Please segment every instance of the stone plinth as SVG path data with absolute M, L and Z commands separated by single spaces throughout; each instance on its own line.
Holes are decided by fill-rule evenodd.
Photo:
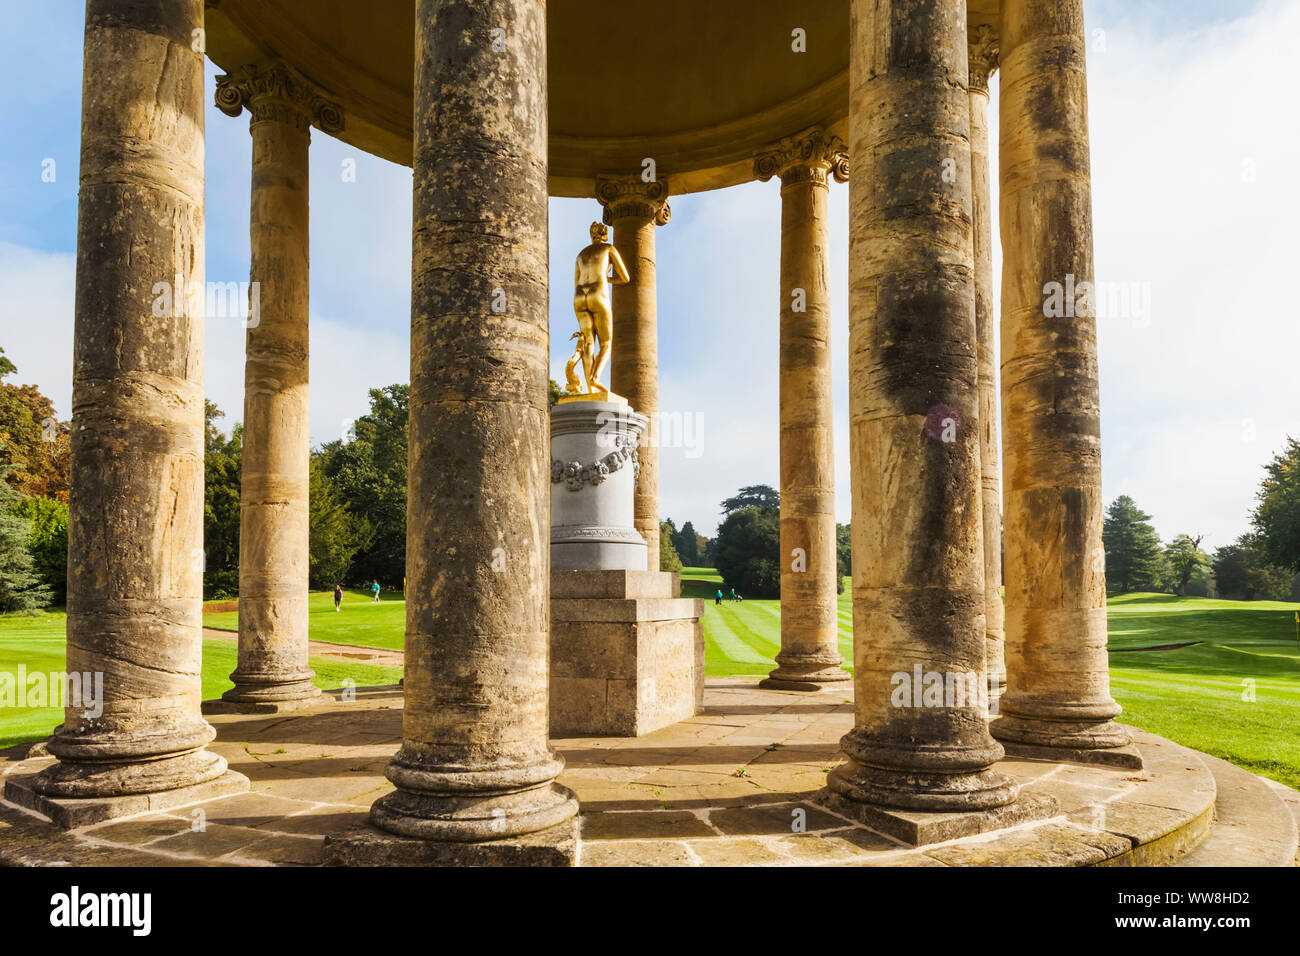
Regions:
M 678 573 L 638 571 L 558 571 L 551 574 L 551 631 L 550 736 L 641 736 L 703 712 L 704 679 L 703 600 L 681 599 Z
M 634 500 L 639 464 L 637 445 L 649 420 L 620 402 L 596 401 L 563 401 L 551 409 L 551 566 L 553 570 L 647 570 L 647 545 L 635 525 Z

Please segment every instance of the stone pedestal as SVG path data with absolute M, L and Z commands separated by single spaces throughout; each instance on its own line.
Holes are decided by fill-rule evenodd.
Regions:
M 563 401 L 551 409 L 551 570 L 647 570 L 647 544 L 635 526 L 634 497 L 639 469 L 638 443 L 648 423 L 646 416 L 634 412 L 625 403 L 604 401 Z M 658 554 L 652 555 L 657 569 Z
M 551 571 L 551 637 L 550 736 L 640 736 L 703 712 L 705 661 L 701 617 L 705 608 L 702 600 L 680 598 L 680 576 L 672 571 Z

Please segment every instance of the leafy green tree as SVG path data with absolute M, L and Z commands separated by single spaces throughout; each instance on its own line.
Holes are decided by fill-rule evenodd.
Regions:
M 309 584 L 314 589 L 329 589 L 345 580 L 354 557 L 358 551 L 369 543 L 371 532 L 365 519 L 349 511 L 338 497 L 329 478 L 325 473 L 319 455 L 313 455 L 309 465 Z
M 780 597 L 780 561 L 779 510 L 774 507 L 750 506 L 730 513 L 719 528 L 716 538 L 715 558 L 716 566 L 726 585 L 749 597 Z
M 1300 442 L 1288 436 L 1285 447 L 1265 466 L 1266 476 L 1258 493 L 1259 503 L 1252 516 L 1252 522 L 1258 537 L 1258 544 L 1271 564 L 1300 574 Z
M 852 556 L 851 533 L 850 525 L 837 523 L 836 530 L 837 561 L 838 571 L 841 580 L 840 591 L 843 587 L 842 579 L 852 575 Z
M 670 520 L 660 522 L 659 549 L 659 571 L 680 571 L 683 567 L 681 559 L 673 544 L 673 539 L 676 533 Z
M 49 498 L 32 496 L 16 502 L 11 509 L 15 515 L 27 521 L 30 527 L 27 548 L 32 558 L 32 567 L 39 581 L 49 589 L 52 603 L 61 606 L 66 604 L 68 547 L 68 508 L 65 503 Z
M 23 497 L 5 481 L 15 466 L 7 465 L 0 469 L 0 612 L 33 610 L 49 605 L 51 598 L 50 588 L 41 582 L 35 570 L 32 556 L 28 549 L 31 530 L 28 520 L 14 513 L 14 505 Z
M 1243 598 L 1248 601 L 1259 599 L 1287 600 L 1290 594 L 1293 576 L 1291 572 L 1270 563 L 1258 535 L 1249 533 L 1239 536 L 1233 544 L 1217 548 L 1212 560 L 1218 592 L 1225 596 Z
M 335 493 L 352 514 L 365 520 L 371 532 L 369 539 L 355 554 L 348 576 L 353 581 L 378 581 L 395 586 L 403 580 L 405 573 L 406 540 L 407 442 L 409 410 L 409 385 L 395 384 L 370 391 L 370 413 L 355 420 L 353 440 L 329 442 L 320 449 L 321 466 Z
M 14 385 L 2 380 L 18 370 L 0 348 L 0 467 L 7 467 L 7 482 L 22 495 L 47 497 L 66 503 L 68 499 L 70 472 L 70 444 L 68 423 L 58 421 L 53 402 L 34 385 Z
M 1202 570 L 1208 566 L 1208 555 L 1199 548 L 1203 535 L 1192 537 L 1186 534 L 1179 534 L 1167 546 L 1164 553 L 1167 560 L 1170 577 L 1166 582 L 1177 595 L 1187 596 L 1189 583 L 1198 570 Z
M 684 565 L 693 567 L 699 565 L 700 553 L 699 537 L 693 526 L 692 522 L 688 520 L 683 524 L 681 529 L 674 537 L 674 545 Z
M 1151 516 L 1140 510 L 1129 496 L 1121 495 L 1108 507 L 1103 523 L 1103 542 L 1106 554 L 1105 570 L 1108 582 L 1122 593 L 1150 588 L 1159 581 L 1161 545 L 1158 534 L 1150 523 Z
M 239 573 L 240 494 L 242 451 L 242 427 L 236 423 L 228 438 L 215 423 L 225 415 L 213 402 L 205 400 L 204 523 L 204 597 L 208 599 L 232 597 L 238 595 Z
M 742 487 L 736 495 L 721 502 L 722 514 L 727 515 L 748 507 L 779 508 L 779 491 L 766 484 Z
M 549 406 L 555 406 L 558 402 L 560 398 L 565 396 L 566 390 L 562 387 L 554 380 L 550 379 L 548 382 Z

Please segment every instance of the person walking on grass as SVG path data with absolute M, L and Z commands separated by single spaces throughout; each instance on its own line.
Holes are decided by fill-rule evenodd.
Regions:
M 715 599 L 715 605 L 721 606 L 723 599 L 723 591 L 720 589 L 718 589 Z
M 380 598 L 381 588 L 378 582 L 376 581 L 370 586 L 374 596 L 372 603 L 380 603 Z
M 736 602 L 738 600 L 737 593 L 733 587 L 730 592 L 730 598 L 732 602 Z
M 340 584 L 336 584 L 334 591 L 334 609 L 337 613 L 341 610 L 340 606 L 343 592 Z

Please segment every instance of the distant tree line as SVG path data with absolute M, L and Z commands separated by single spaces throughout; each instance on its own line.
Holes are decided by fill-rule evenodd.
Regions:
M 1250 516 L 1251 529 L 1209 555 L 1199 547 L 1204 536 L 1181 533 L 1164 545 L 1150 522 L 1152 516 L 1142 511 L 1128 495 L 1119 496 L 1107 509 L 1103 529 L 1108 588 L 1122 592 L 1153 591 L 1184 595 L 1208 596 L 1211 571 L 1217 596 L 1248 600 L 1300 600 L 1300 492 L 1300 442 L 1288 437 L 1284 446 L 1265 467 L 1265 475 L 1257 495 L 1258 504 Z

